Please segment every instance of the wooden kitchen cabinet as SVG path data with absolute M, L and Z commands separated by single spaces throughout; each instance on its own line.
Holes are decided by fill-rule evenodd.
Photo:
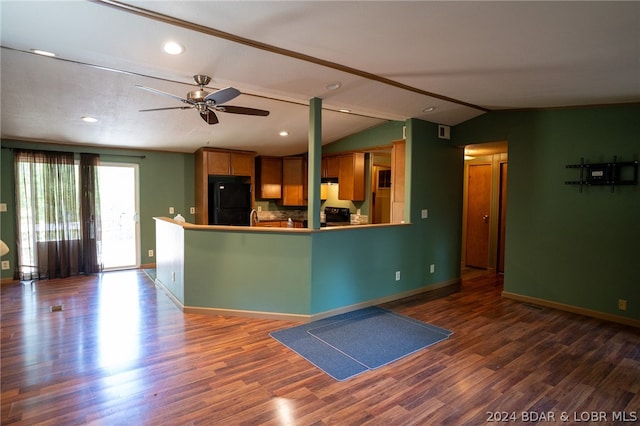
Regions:
M 321 163 L 321 178 L 339 178 L 340 160 L 340 156 L 323 156 Z
M 256 159 L 256 198 L 263 199 L 280 199 L 282 196 L 282 180 L 283 162 L 281 157 L 271 157 L 261 156 Z
M 342 200 L 365 201 L 365 153 L 354 153 L 344 154 L 339 156 L 339 170 L 338 181 L 339 185 L 338 194 L 338 198 Z
M 306 162 L 304 157 L 297 156 L 295 157 L 282 157 L 282 193 L 281 204 L 285 206 L 302 206 L 307 205 L 307 200 L 304 195 L 306 183 Z
M 207 171 L 208 175 L 237 176 L 252 176 L 254 168 L 254 154 L 252 153 L 207 150 L 205 151 L 207 166 Z
M 391 223 L 401 223 L 404 219 L 405 184 L 405 156 L 406 152 L 405 141 L 395 141 L 392 146 L 391 161 L 392 178 L 391 179 L 391 212 L 390 216 Z
M 209 176 L 238 176 L 247 177 L 253 185 L 254 181 L 254 152 L 223 150 L 218 150 L 206 148 L 199 148 L 195 154 L 195 177 L 195 224 L 208 224 L 208 219 L 209 215 L 208 208 L 209 203 L 208 194 Z

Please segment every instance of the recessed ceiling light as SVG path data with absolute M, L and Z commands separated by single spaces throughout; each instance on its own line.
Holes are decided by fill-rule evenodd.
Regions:
M 89 123 L 94 123 L 98 121 L 96 118 L 88 116 L 85 116 L 81 117 L 82 120 Z
M 340 88 L 342 84 L 339 82 L 334 82 L 326 85 L 326 89 L 329 90 L 336 90 Z
M 349 109 L 339 109 L 339 112 L 346 113 L 351 113 L 351 110 Z
M 47 51 L 36 49 L 32 49 L 32 52 L 37 54 L 40 55 L 52 57 L 56 57 L 55 53 L 54 53 Z
M 431 107 L 427 107 L 422 110 L 422 111 L 426 113 L 431 112 L 433 112 L 436 108 L 433 106 L 429 106 Z
M 286 131 L 282 131 L 278 133 L 280 134 L 279 135 L 283 137 L 285 137 L 289 135 L 290 134 Z
M 178 55 L 184 52 L 184 47 L 176 42 L 170 41 L 163 44 L 163 51 L 168 54 L 173 55 Z

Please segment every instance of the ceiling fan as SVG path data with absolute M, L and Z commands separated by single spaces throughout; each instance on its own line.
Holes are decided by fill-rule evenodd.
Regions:
M 139 110 L 140 112 L 144 112 L 177 109 L 196 109 L 204 121 L 211 125 L 219 122 L 218 118 L 215 112 L 223 112 L 236 114 L 260 116 L 268 116 L 270 111 L 244 107 L 228 105 L 223 105 L 241 94 L 240 91 L 232 87 L 228 87 L 209 93 L 203 89 L 211 80 L 210 76 L 202 75 L 193 75 L 195 83 L 200 86 L 199 90 L 190 91 L 185 99 L 178 96 L 148 87 L 140 85 L 136 85 L 138 88 L 176 99 L 188 105 L 185 106 L 158 108 Z

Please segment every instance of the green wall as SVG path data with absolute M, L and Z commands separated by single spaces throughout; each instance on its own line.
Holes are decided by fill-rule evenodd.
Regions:
M 388 146 L 394 141 L 403 139 L 403 132 L 404 122 L 396 121 L 390 121 L 365 130 L 356 134 L 349 136 L 337 141 L 323 146 L 322 151 L 323 155 L 330 154 L 334 154 L 342 152 L 357 151 L 362 151 L 375 147 Z
M 190 154 L 101 148 L 92 146 L 46 144 L 38 143 L 2 140 L 2 148 L 22 148 L 65 151 L 70 152 L 88 152 L 100 154 L 103 162 L 138 164 L 139 179 L 141 259 L 142 264 L 155 263 L 155 258 L 148 256 L 148 249 L 155 249 L 155 231 L 154 216 L 169 216 L 168 209 L 171 205 L 188 220 L 193 220 L 193 215 L 188 215 L 189 207 L 194 206 L 194 155 Z M 15 215 L 13 161 L 13 152 L 9 149 L 1 149 L 1 172 L 0 201 L 8 204 L 8 212 L 0 213 L 2 239 L 11 247 L 15 247 Z M 14 249 L 2 259 L 10 259 L 12 268 L 8 271 L 2 271 L 2 278 L 12 278 L 17 260 Z
M 353 229 L 313 234 L 312 257 L 312 315 L 365 301 L 422 288 L 427 286 L 455 281 L 460 276 L 463 157 L 462 150 L 437 139 L 437 124 L 411 119 L 406 122 L 407 159 L 406 164 L 408 198 L 405 202 L 408 207 L 411 225 L 385 228 Z M 402 138 L 402 129 L 405 123 L 390 122 L 325 146 L 323 153 L 333 153 L 383 146 Z M 421 209 L 429 209 L 429 219 L 421 219 Z M 395 281 L 395 271 L 401 271 L 401 281 Z M 431 263 L 436 266 L 433 274 L 428 270 Z
M 566 185 L 565 180 L 578 180 L 579 172 L 575 169 L 566 169 L 566 165 L 579 163 L 581 157 L 591 163 L 612 161 L 615 155 L 619 161 L 640 160 L 640 105 L 525 112 L 498 112 L 490 113 L 456 126 L 453 130 L 453 144 L 459 145 L 508 139 L 509 163 L 504 291 L 640 320 L 640 188 L 636 186 L 619 186 L 613 194 L 609 187 L 585 187 L 581 194 L 578 186 Z M 617 309 L 617 299 L 627 299 L 629 309 L 625 312 Z
M 296 314 L 308 314 L 310 300 L 309 289 L 309 267 L 311 260 L 310 241 L 308 234 L 242 231 L 220 231 L 192 230 L 186 229 L 184 240 L 184 286 L 185 290 L 184 301 L 185 306 L 273 312 L 284 312 Z

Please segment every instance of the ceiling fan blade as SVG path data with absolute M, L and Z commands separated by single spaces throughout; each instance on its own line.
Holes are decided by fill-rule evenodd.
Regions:
M 145 112 L 156 111 L 167 110 L 180 109 L 182 110 L 187 109 L 191 109 L 195 107 L 191 106 L 181 106 L 179 107 L 167 107 L 161 108 L 143 109 L 138 111 L 141 112 Z
M 193 103 L 189 101 L 178 96 L 172 94 L 148 87 L 140 85 L 136 85 L 136 87 L 154 93 L 173 98 L 174 99 L 178 100 L 185 103 Z
M 210 125 L 218 123 L 219 121 L 215 113 L 209 109 L 204 112 L 200 112 L 200 115 L 203 119 L 205 121 Z
M 220 105 L 229 101 L 235 98 L 241 94 L 240 91 L 232 87 L 227 87 L 222 89 L 221 89 L 207 95 L 204 99 L 205 102 L 213 101 L 214 105 Z
M 216 108 L 218 111 L 236 114 L 250 115 L 261 116 L 267 116 L 271 113 L 269 111 L 251 108 L 237 106 L 233 106 L 229 105 L 230 106 L 220 106 Z

